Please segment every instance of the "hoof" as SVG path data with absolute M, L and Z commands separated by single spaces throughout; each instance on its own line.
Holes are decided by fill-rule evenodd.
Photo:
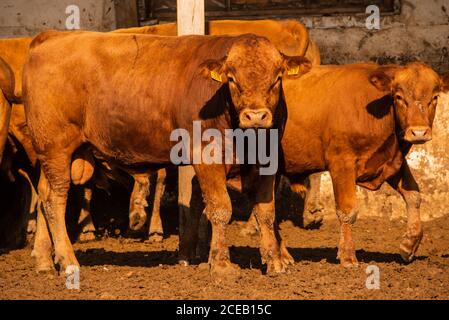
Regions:
M 340 262 L 340 265 L 345 268 L 359 267 L 358 266 L 358 261 L 356 257 L 355 250 L 343 250 L 339 249 L 338 251 L 337 258 Z
M 37 262 L 35 270 L 37 274 L 41 275 L 50 274 L 56 274 L 56 270 L 53 263 L 51 262 Z
M 409 236 L 406 234 L 403 239 L 400 245 L 400 254 L 405 263 L 409 263 L 413 261 L 416 252 L 422 239 L 423 234 L 422 232 L 415 236 Z
M 402 260 L 406 263 L 410 263 L 413 261 L 415 254 L 414 256 L 414 252 L 407 251 L 405 248 L 400 247 L 400 253 Z
M 290 254 L 287 249 L 284 243 L 281 243 L 281 259 L 282 263 L 288 266 L 290 265 L 294 265 L 294 259 Z
M 281 257 L 279 258 L 271 258 L 267 263 L 267 275 L 274 276 L 280 274 L 287 273 L 288 269 L 289 262 L 284 261 Z
M 138 211 L 134 211 L 129 214 L 129 228 L 132 230 L 137 231 L 142 229 L 146 223 L 147 217 L 146 213 L 142 213 Z
M 150 234 L 148 240 L 149 243 L 159 243 L 163 242 L 163 234 L 155 232 L 155 233 Z
M 90 242 L 96 240 L 96 237 L 93 231 L 88 231 L 86 232 L 82 232 L 78 237 L 78 242 L 83 242 L 81 243 Z
M 237 265 L 233 264 L 229 261 L 218 261 L 210 264 L 210 273 L 212 278 L 217 281 L 230 281 L 238 279 L 240 276 L 240 269 Z
M 182 260 L 178 260 L 178 264 L 181 266 L 186 267 L 190 265 L 190 264 L 188 260 L 180 259 Z

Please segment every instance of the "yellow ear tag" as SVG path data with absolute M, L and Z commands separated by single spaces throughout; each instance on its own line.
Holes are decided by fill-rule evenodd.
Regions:
M 222 82 L 222 78 L 220 74 L 217 71 L 213 70 L 209 73 L 211 74 L 211 78 L 216 81 L 221 82 Z
M 288 75 L 298 75 L 299 73 L 299 67 L 298 65 L 292 68 L 289 68 L 287 72 L 288 72 Z

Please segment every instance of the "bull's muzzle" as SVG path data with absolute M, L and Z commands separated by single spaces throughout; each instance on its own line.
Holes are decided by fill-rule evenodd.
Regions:
M 240 112 L 239 119 L 241 128 L 269 128 L 272 126 L 273 118 L 271 111 L 267 108 L 262 109 L 246 109 Z
M 406 131 L 405 133 L 404 140 L 416 144 L 421 144 L 431 140 L 432 138 L 432 131 L 430 127 L 426 126 L 410 126 Z

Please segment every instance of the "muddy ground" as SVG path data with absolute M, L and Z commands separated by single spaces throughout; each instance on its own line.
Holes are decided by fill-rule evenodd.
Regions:
M 239 234 L 241 222 L 235 221 L 228 230 L 232 261 L 241 267 L 241 278 L 233 282 L 217 283 L 210 278 L 206 264 L 181 267 L 176 260 L 178 237 L 172 234 L 161 244 L 150 244 L 137 239 L 121 237 L 104 237 L 100 240 L 85 244 L 75 244 L 76 254 L 81 264 L 81 287 L 79 291 L 65 289 L 65 277 L 54 275 L 38 275 L 34 272 L 30 247 L 1 253 L 0 258 L 0 299 L 7 299 L 449 299 L 449 222 L 447 218 L 425 223 L 425 235 L 416 260 L 408 266 L 402 263 L 398 254 L 398 245 L 405 226 L 405 221 L 389 221 L 384 218 L 364 218 L 357 221 L 354 230 L 359 268 L 342 269 L 336 261 L 338 227 L 336 219 L 326 219 L 320 230 L 303 230 L 288 221 L 281 223 L 281 233 L 295 261 L 288 274 L 271 277 L 262 274 L 262 268 L 257 246 L 258 239 L 243 237 Z M 368 290 L 365 284 L 367 276 L 365 272 L 368 265 L 376 265 L 380 270 L 380 290 Z

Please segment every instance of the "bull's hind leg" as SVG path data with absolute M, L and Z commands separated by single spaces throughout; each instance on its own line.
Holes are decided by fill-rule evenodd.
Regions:
M 323 213 L 324 207 L 320 200 L 321 173 L 316 173 L 308 176 L 308 183 L 306 183 L 306 192 L 304 200 L 303 226 L 305 228 L 319 227 L 323 220 Z
M 52 258 L 52 243 L 49 232 L 47 223 L 44 216 L 43 211 L 44 210 L 42 201 L 38 200 L 37 209 L 36 230 L 33 249 L 31 255 L 35 258 L 36 262 L 36 272 L 45 272 L 54 270 L 54 264 Z M 48 183 L 45 177 L 41 172 L 38 188 L 41 199 L 48 198 Z
M 55 263 L 59 265 L 62 272 L 69 266 L 80 266 L 75 256 L 74 251 L 67 233 L 65 217 L 67 197 L 70 185 L 70 175 L 71 153 L 65 148 L 57 149 L 58 155 L 48 155 L 42 159 L 43 174 L 41 175 L 43 179 L 40 185 L 39 191 L 44 207 L 44 215 L 48 224 L 51 236 L 55 249 Z
M 83 187 L 83 196 L 80 214 L 78 221 L 78 225 L 81 229 L 78 237 L 78 241 L 85 242 L 92 241 L 96 239 L 95 234 L 95 227 L 92 220 L 91 211 L 92 187 L 88 185 Z
M 406 161 L 404 162 L 399 175 L 393 178 L 388 181 L 391 186 L 401 194 L 406 204 L 408 218 L 407 223 L 407 229 L 400 246 L 400 253 L 405 262 L 411 262 L 418 248 L 423 236 L 423 230 L 420 215 L 421 196 L 420 195 L 419 187 L 413 176 L 411 171 Z
M 134 178 L 134 185 L 130 200 L 129 221 L 129 226 L 131 230 L 139 230 L 145 225 L 147 218 L 146 207 L 148 207 L 147 197 L 148 197 L 150 190 L 150 185 L 149 178 L 148 174 L 137 174 L 133 176 Z
M 156 172 L 156 182 L 152 213 L 149 225 L 149 242 L 163 242 L 163 229 L 160 210 L 162 197 L 165 191 L 165 186 L 166 170 L 162 169 Z
M 336 203 L 336 210 L 338 218 L 340 222 L 340 238 L 337 257 L 340 261 L 340 264 L 345 267 L 357 266 L 358 262 L 356 256 L 354 243 L 352 235 L 352 226 L 355 222 L 357 218 L 356 197 L 355 170 L 350 161 L 346 161 L 344 159 L 335 164 L 334 164 L 330 171 L 332 179 L 334 192 Z
M 226 188 L 226 175 L 224 165 L 196 165 L 195 170 L 203 195 L 205 206 L 205 213 L 212 225 L 212 234 L 209 257 L 209 261 L 212 275 L 220 277 L 225 276 L 235 277 L 238 272 L 238 268 L 230 262 L 229 248 L 226 242 L 226 226 L 229 222 L 232 214 L 232 207 L 230 198 Z

